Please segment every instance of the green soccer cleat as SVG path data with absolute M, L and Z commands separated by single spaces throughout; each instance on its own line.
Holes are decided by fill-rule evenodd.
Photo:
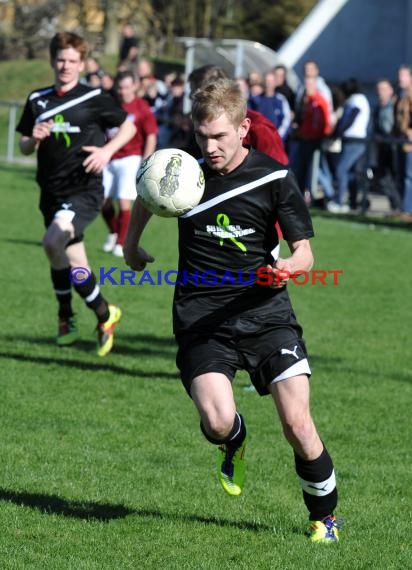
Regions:
M 58 324 L 58 334 L 56 340 L 57 346 L 62 347 L 69 346 L 76 342 L 78 338 L 78 332 L 77 325 L 75 317 L 59 317 Z
M 109 317 L 107 321 L 98 324 L 97 328 L 98 338 L 97 354 L 102 357 L 107 355 L 112 349 L 114 341 L 114 331 L 121 318 L 122 313 L 119 307 L 112 305 L 108 305 L 109 313 Z
M 342 524 L 337 520 L 335 516 L 330 515 L 318 521 L 310 521 L 309 535 L 311 542 L 320 543 L 331 543 L 339 541 L 339 530 Z
M 242 493 L 245 477 L 245 459 L 246 439 L 238 449 L 233 453 L 226 444 L 223 444 L 218 447 L 217 462 L 217 468 L 218 480 L 225 491 L 232 496 L 238 496 Z

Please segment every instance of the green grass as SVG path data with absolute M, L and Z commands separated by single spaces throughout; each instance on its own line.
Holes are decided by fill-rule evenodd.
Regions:
M 294 469 L 292 455 L 283 437 L 270 400 L 244 390 L 249 381 L 243 372 L 235 382 L 236 400 L 246 419 L 250 436 L 247 487 L 239 500 L 224 496 L 215 478 L 213 449 L 200 435 L 195 409 L 179 382 L 174 363 L 175 348 L 171 333 L 171 286 L 102 286 L 106 296 L 125 310 L 112 354 L 103 360 L 94 355 L 94 316 L 75 298 L 82 338 L 77 346 L 59 350 L 54 344 L 56 306 L 49 281 L 49 271 L 40 244 L 43 228 L 37 206 L 38 196 L 33 170 L 4 164 L 0 170 L 2 193 L 1 228 L 1 285 L 3 306 L 1 335 L 0 496 L 0 569 L 12 569 L 207 569 L 294 570 L 319 568 L 397 570 L 411 567 L 410 412 L 412 378 L 410 360 L 411 297 L 408 268 L 412 236 L 407 230 L 314 217 L 317 238 L 313 240 L 317 269 L 344 269 L 338 285 L 291 286 L 291 295 L 312 356 L 312 406 L 317 425 L 336 463 L 340 495 L 339 515 L 345 519 L 346 527 L 339 545 L 326 547 L 311 545 L 303 534 L 307 517 Z M 154 218 L 148 228 L 143 242 L 156 257 L 152 270 L 164 270 L 176 267 L 176 222 Z M 121 261 L 99 251 L 106 232 L 99 219 L 88 230 L 87 245 L 93 267 L 125 267 Z

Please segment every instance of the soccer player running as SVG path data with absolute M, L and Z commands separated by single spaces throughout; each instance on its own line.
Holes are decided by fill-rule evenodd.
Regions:
M 175 289 L 173 308 L 174 332 L 178 344 L 177 363 L 183 383 L 199 412 L 201 430 L 208 441 L 217 446 L 217 469 L 219 482 L 229 495 L 240 495 L 244 486 L 246 435 L 245 420 L 236 408 L 232 386 L 236 370 L 246 369 L 259 395 L 272 395 L 287 440 L 293 449 L 296 471 L 302 488 L 304 502 L 309 512 L 311 540 L 315 542 L 333 542 L 338 540 L 338 526 L 334 513 L 337 503 L 337 491 L 332 460 L 314 425 L 309 406 L 309 377 L 311 373 L 301 328 L 295 317 L 287 291 L 288 276 L 297 271 L 309 271 L 314 263 L 309 239 L 314 235 L 309 213 L 292 173 L 270 157 L 241 144 L 249 129 L 245 99 L 234 82 L 222 79 L 205 86 L 193 95 L 192 116 L 197 141 L 204 157 L 205 191 L 200 204 L 179 218 L 179 274 L 181 278 Z M 140 270 L 155 259 L 138 244 L 150 214 L 136 200 L 124 248 L 125 260 L 132 269 Z M 286 258 L 276 257 L 278 238 L 274 223 L 277 219 L 292 254 Z M 209 283 L 198 277 L 211 271 L 218 277 Z M 260 267 L 266 269 L 268 279 L 255 279 Z M 227 278 L 227 271 L 238 276 L 237 282 Z
M 21 134 L 20 147 L 23 154 L 28 155 L 37 150 L 37 181 L 40 187 L 40 208 L 47 228 L 42 243 L 51 266 L 51 279 L 58 303 L 58 329 L 57 344 L 62 347 L 72 344 L 78 339 L 78 330 L 72 307 L 71 284 L 96 315 L 98 339 L 97 354 L 104 357 L 113 347 L 113 332 L 121 317 L 121 309 L 109 303 L 103 298 L 89 264 L 83 240 L 83 232 L 99 213 L 103 199 L 102 171 L 114 153 L 133 137 L 136 129 L 132 121 L 127 120 L 127 113 L 118 106 L 110 95 L 104 93 L 101 88 L 91 88 L 79 82 L 87 54 L 87 44 L 83 38 L 71 32 L 56 33 L 50 43 L 50 59 L 55 78 L 54 85 L 36 90 L 30 94 L 26 102 L 17 130 Z M 107 143 L 104 131 L 118 126 L 118 133 Z
M 132 204 L 136 198 L 136 176 L 142 160 L 150 155 L 156 150 L 158 127 L 155 116 L 146 101 L 136 96 L 138 84 L 132 71 L 128 70 L 117 73 L 115 80 L 115 89 L 118 101 L 121 106 L 133 120 L 136 127 L 136 135 L 114 155 L 103 171 L 103 180 L 105 199 L 102 209 L 102 215 L 109 229 L 109 233 L 103 245 L 103 251 L 110 252 L 119 257 L 123 257 L 123 245 L 130 218 Z M 109 138 L 118 131 L 113 128 L 108 134 Z

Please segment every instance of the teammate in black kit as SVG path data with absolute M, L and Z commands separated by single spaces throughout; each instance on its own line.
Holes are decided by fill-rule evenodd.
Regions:
M 73 33 L 63 32 L 55 35 L 50 42 L 50 58 L 55 77 L 54 85 L 34 91 L 28 97 L 17 131 L 21 133 L 20 147 L 23 154 L 28 155 L 37 150 L 37 181 L 41 189 L 40 208 L 47 229 L 43 239 L 43 245 L 51 267 L 51 278 L 59 306 L 57 344 L 65 347 L 78 339 L 77 325 L 72 308 L 71 289 L 72 281 L 77 292 L 95 313 L 98 321 L 98 356 L 104 356 L 112 349 L 114 328 L 121 318 L 121 312 L 118 307 L 108 304 L 101 294 L 94 275 L 89 266 L 83 240 L 83 231 L 99 213 L 103 199 L 102 170 L 113 154 L 134 136 L 135 127 L 132 121 L 127 120 L 127 114 L 117 106 L 113 99 L 99 88 L 91 88 L 79 83 L 80 75 L 84 68 L 87 51 L 87 45 L 84 39 Z M 105 130 L 118 127 L 117 135 L 106 143 Z M 75 275 L 70 272 L 75 267 L 85 268 Z
M 309 511 L 311 540 L 318 542 L 338 541 L 338 530 L 334 512 L 337 496 L 333 463 L 316 430 L 309 408 L 309 365 L 301 328 L 295 318 L 287 290 L 288 273 L 310 270 L 313 260 L 309 239 L 314 236 L 310 216 L 292 173 L 272 158 L 242 145 L 249 128 L 245 101 L 235 82 L 222 79 L 205 86 L 193 95 L 192 115 L 197 141 L 204 157 L 205 192 L 200 204 L 179 219 L 179 269 L 180 283 L 176 285 L 173 308 L 174 331 L 178 346 L 177 363 L 184 386 L 199 411 L 202 431 L 208 441 L 218 446 L 217 472 L 220 483 L 229 495 L 240 495 L 244 483 L 246 435 L 245 421 L 236 408 L 231 384 L 238 369 L 247 370 L 258 393 L 272 395 L 287 439 L 294 451 L 296 471 L 301 483 L 305 503 Z M 126 263 L 138 271 L 154 260 L 138 243 L 150 214 L 136 201 L 124 250 Z M 289 258 L 278 257 L 278 238 L 275 226 L 277 220 L 292 252 Z M 250 275 L 259 275 L 262 267 L 276 280 L 270 286 L 259 284 L 257 279 L 250 283 Z M 228 270 L 238 276 L 236 284 L 225 278 Z M 209 283 L 205 277 L 207 271 L 215 278 Z

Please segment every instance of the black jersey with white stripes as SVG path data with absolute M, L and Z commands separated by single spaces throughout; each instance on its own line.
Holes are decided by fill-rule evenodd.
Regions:
M 106 143 L 105 133 L 107 129 L 120 126 L 128 115 L 117 105 L 112 96 L 103 92 L 101 88 L 93 88 L 79 83 L 68 92 L 57 92 L 53 86 L 40 89 L 32 92 L 27 99 L 22 116 L 15 130 L 25 136 L 31 136 L 34 125 L 39 122 L 53 120 L 54 124 L 50 136 L 39 144 L 37 156 L 38 164 L 37 181 L 42 190 L 43 198 L 60 198 L 89 189 L 101 188 L 101 175 L 91 175 L 86 173 L 82 164 L 87 155 L 82 149 L 83 146 L 102 146 Z
M 266 310 L 268 304 L 281 311 L 285 304 L 290 306 L 286 289 L 274 289 L 262 284 L 265 280 L 259 278 L 259 272 L 278 257 L 279 243 L 275 222 L 279 223 L 285 240 L 292 242 L 311 238 L 314 234 L 309 213 L 293 173 L 270 157 L 251 148 L 243 163 L 232 172 L 222 175 L 203 165 L 206 183 L 205 191 L 200 204 L 179 219 L 179 279 L 175 289 L 174 308 L 174 332 L 189 328 L 207 328 L 243 311 Z

